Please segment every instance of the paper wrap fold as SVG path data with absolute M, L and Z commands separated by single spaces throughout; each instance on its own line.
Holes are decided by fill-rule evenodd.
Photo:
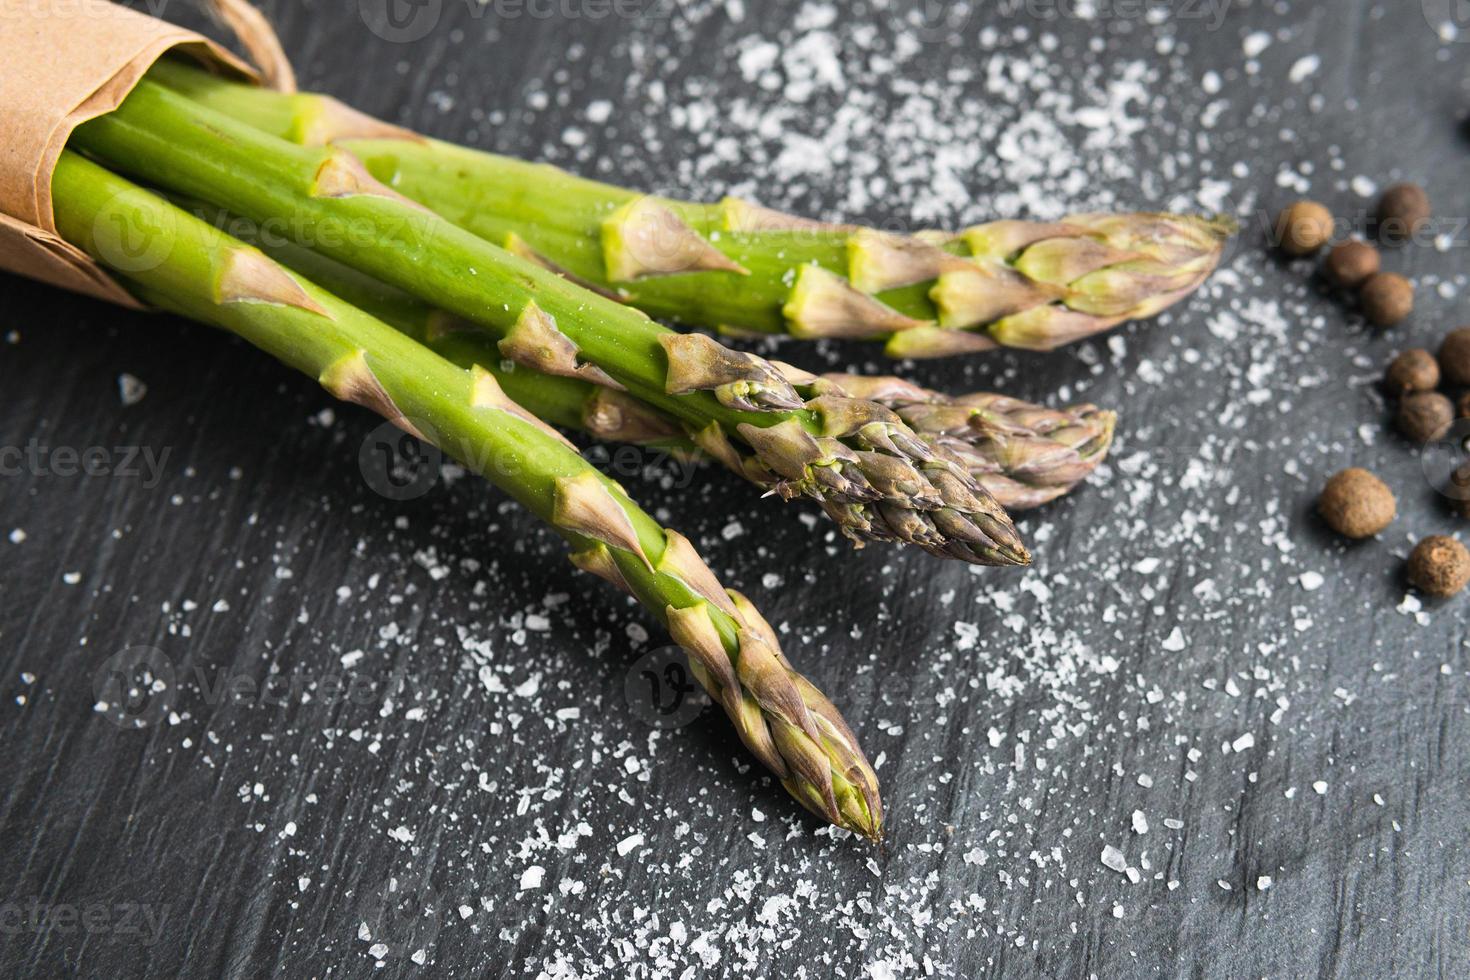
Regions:
M 213 70 L 254 80 L 253 70 L 229 52 L 195 33 L 102 0 L 0 0 L 0 132 L 0 268 L 80 293 L 136 308 L 140 305 L 85 254 L 56 235 L 50 182 L 58 159 L 73 129 L 84 121 L 115 109 L 154 62 L 170 49 L 186 53 Z

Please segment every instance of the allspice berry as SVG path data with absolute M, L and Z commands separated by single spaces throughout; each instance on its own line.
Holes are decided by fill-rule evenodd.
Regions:
M 1426 193 L 1419 185 L 1408 183 L 1393 185 L 1382 195 L 1377 211 L 1379 239 L 1391 244 L 1402 244 L 1409 241 L 1427 225 L 1431 216 L 1430 202 Z
M 1470 552 L 1457 540 L 1451 537 L 1435 535 L 1425 538 L 1416 545 L 1409 557 L 1407 572 L 1410 583 L 1422 592 L 1435 597 L 1449 597 L 1461 592 L 1470 581 Z
M 1331 239 L 1335 223 L 1332 215 L 1323 205 L 1312 201 L 1298 201 L 1279 213 L 1275 225 L 1276 242 L 1285 253 L 1292 256 L 1305 256 L 1316 252 Z
M 1388 487 L 1372 473 L 1362 468 L 1350 468 L 1337 473 L 1327 483 L 1318 499 L 1317 511 L 1330 528 L 1349 538 L 1358 539 L 1370 537 L 1380 532 L 1392 522 L 1396 513 L 1396 501 Z
M 1396 418 L 1397 427 L 1405 437 L 1418 444 L 1426 444 L 1442 437 L 1454 423 L 1455 407 L 1445 395 L 1431 391 L 1410 394 L 1401 401 Z
M 1413 286 L 1407 279 L 1398 274 L 1380 272 L 1369 277 L 1361 286 L 1360 297 L 1365 315 L 1376 326 L 1384 327 L 1393 325 L 1403 320 L 1412 312 L 1414 303 Z
M 1449 479 L 1450 486 L 1444 490 L 1452 501 L 1452 509 L 1462 517 L 1470 518 L 1470 463 L 1462 463 L 1451 475 Z
M 1377 249 L 1366 242 L 1355 239 L 1338 244 L 1331 250 L 1325 263 L 1325 274 L 1332 283 L 1344 289 L 1353 289 L 1359 287 L 1370 277 L 1381 270 L 1381 256 Z
M 1470 386 L 1470 327 L 1462 327 L 1448 333 L 1442 342 L 1438 356 L 1439 366 L 1447 383 L 1463 386 Z
M 1402 352 L 1390 363 L 1385 375 L 1385 385 L 1391 395 L 1397 396 L 1414 392 L 1432 391 L 1438 387 L 1441 373 L 1438 363 L 1433 355 L 1422 349 L 1411 349 Z

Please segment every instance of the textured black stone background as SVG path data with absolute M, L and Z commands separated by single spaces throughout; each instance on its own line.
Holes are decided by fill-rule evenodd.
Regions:
M 9 278 L 0 283 L 0 389 L 0 445 L 136 445 L 169 452 L 161 482 L 29 473 L 0 478 L 0 853 L 0 974 L 8 977 L 553 976 L 1463 977 L 1470 968 L 1465 604 L 1428 608 L 1425 624 L 1397 611 L 1405 537 L 1454 527 L 1408 449 L 1386 434 L 1365 446 L 1356 431 L 1384 417 L 1369 380 L 1399 344 L 1431 341 L 1460 318 L 1456 297 L 1421 288 L 1419 313 L 1394 338 L 1368 334 L 1296 268 L 1266 258 L 1254 226 L 1229 260 L 1237 275 L 1163 321 L 1126 328 L 1127 345 L 1092 372 L 1076 353 L 923 364 L 911 373 L 939 387 L 998 385 L 1035 398 L 1086 380 L 1088 398 L 1123 410 L 1122 454 L 1155 453 L 1147 481 L 1118 474 L 1035 517 L 1051 629 L 1119 662 L 1116 670 L 1054 685 L 1065 702 L 1052 729 L 1044 687 L 1005 697 L 971 681 L 1052 640 L 1005 626 L 992 598 L 1021 580 L 876 549 L 853 555 L 719 473 L 687 492 L 635 477 L 629 487 L 699 542 L 717 569 L 808 639 L 789 650 L 844 708 L 881 766 L 892 828 L 881 851 L 827 836 L 752 768 L 717 716 L 657 738 L 626 708 L 622 679 L 648 642 L 628 634 L 642 614 L 569 569 L 552 539 L 469 478 L 400 505 L 372 493 L 355 458 L 374 421 L 355 409 L 315 422 L 328 397 L 239 343 L 178 321 L 134 315 Z M 1153 58 L 1167 34 L 1199 65 L 1240 65 L 1242 38 L 1262 29 L 1279 37 L 1253 80 L 1228 73 L 1213 150 L 1254 166 L 1231 190 L 1268 209 L 1292 196 L 1273 182 L 1279 166 L 1347 158 L 1345 172 L 1317 175 L 1312 189 L 1343 213 L 1363 206 L 1341 181 L 1403 174 L 1427 181 L 1443 214 L 1468 214 L 1465 51 L 1436 37 L 1416 0 L 1233 4 L 1217 30 L 1201 19 L 1055 18 L 1046 25 L 1078 65 Z M 518 112 L 529 91 L 565 89 L 578 107 L 604 89 L 617 105 L 629 42 L 653 59 L 668 44 L 677 77 L 708 74 L 715 94 L 743 84 L 724 56 L 743 34 L 777 36 L 797 5 L 746 0 L 743 18 L 647 19 L 505 18 L 445 0 L 438 25 L 413 44 L 389 43 L 365 27 L 355 3 L 268 4 L 306 84 L 438 135 L 532 156 L 561 142 L 558 106 Z M 392 705 L 208 704 L 187 675 L 176 722 L 123 731 L 94 709 L 93 678 L 109 657 L 134 644 L 159 648 L 180 673 L 326 676 L 350 650 L 368 651 L 358 671 L 380 687 L 404 673 L 434 692 L 410 718 L 411 694 Z M 1351 460 L 1380 468 L 1400 490 L 1401 520 L 1382 542 L 1345 549 L 1315 526 L 1309 500 L 1321 477 Z M 13 908 L 100 907 L 113 917 L 135 902 L 164 916 L 159 936 L 26 925 Z M 674 188 L 676 137 L 650 150 L 615 118 L 592 145 L 635 178 Z M 1194 122 L 1206 97 L 1181 89 L 1135 143 L 1155 196 L 1119 194 L 1145 204 L 1172 190 L 1147 155 Z M 491 642 L 496 667 L 521 680 L 544 668 L 537 697 L 487 695 L 463 661 L 456 626 Z M 1284 333 L 1223 340 L 1206 328 L 1216 312 L 1286 297 Z M 380 967 L 358 932 L 395 876 L 407 896 Z M 961 16 L 936 78 L 987 24 L 1009 30 L 1029 15 L 985 3 Z M 1394 255 L 1394 267 L 1453 284 L 1465 252 L 1459 247 Z M 514 618 L 556 591 L 572 594 L 521 647 Z M 1151 860 L 1137 885 L 1098 862 L 1104 843 Z M 917 7 L 843 7 L 887 31 Z M 1293 60 L 1315 51 L 1323 64 L 1307 88 L 1284 78 Z M 142 403 L 121 407 L 115 381 L 125 371 L 149 384 Z M 668 938 L 688 930 L 722 952 L 715 964 Z M 586 822 L 572 850 L 526 846 Z M 435 579 L 411 556 L 435 548 L 452 573 Z M 1217 466 L 1216 479 L 1180 484 L 1195 456 Z M 956 648 L 955 619 L 997 639 Z M 809 179 L 798 205 L 823 209 L 823 181 Z M 1225 597 L 1204 609 L 1191 589 L 1207 578 Z M 579 706 L 580 721 L 543 721 L 534 711 Z M 1174 365 L 1162 382 L 1135 382 L 1146 363 Z M 540 890 L 518 891 L 529 864 L 547 868 Z M 1276 362 L 1278 374 L 1242 381 L 1256 357 Z M 496 128 L 471 113 L 490 105 L 509 110 Z M 1036 596 L 1016 594 L 1018 612 L 1039 623 Z M 1243 394 L 1269 388 L 1269 407 L 1243 409 Z M 1327 581 L 1309 594 L 1296 576 L 1315 569 Z M 1219 746 L 1250 732 L 1255 745 L 1227 755 Z M 1146 581 L 1130 570 L 1150 556 L 1163 563 Z M 1189 637 L 1183 652 L 1163 644 L 1176 625 Z M 877 201 L 864 219 L 903 221 Z M 1280 694 L 1292 703 L 1278 724 L 1267 721 Z M 635 832 L 645 841 L 619 857 L 614 845 Z M 1135 808 L 1148 815 L 1148 835 L 1129 830 Z M 811 893 L 773 913 L 769 899 Z M 732 515 L 746 533 L 721 539 Z

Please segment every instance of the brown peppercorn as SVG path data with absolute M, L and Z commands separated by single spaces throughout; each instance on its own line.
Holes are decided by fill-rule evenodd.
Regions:
M 1451 384 L 1470 387 L 1470 327 L 1462 327 L 1448 333 L 1442 342 L 1438 356 L 1440 369 L 1446 381 Z
M 1457 418 L 1470 418 L 1470 390 L 1461 394 L 1457 403 Z
M 1361 287 L 1360 296 L 1365 314 L 1374 325 L 1382 327 L 1391 326 L 1405 319 L 1412 311 L 1414 303 L 1413 285 L 1399 274 L 1380 272 L 1368 278 Z
M 1390 394 L 1396 396 L 1413 392 L 1432 391 L 1438 387 L 1441 374 L 1437 360 L 1427 350 L 1411 349 L 1402 352 L 1390 363 L 1385 375 L 1385 384 Z
M 1329 280 L 1341 288 L 1350 289 L 1360 286 L 1370 277 L 1380 271 L 1381 257 L 1377 249 L 1368 243 L 1356 239 L 1340 243 L 1331 250 L 1325 264 L 1325 272 Z
M 1396 513 L 1396 501 L 1390 489 L 1375 475 L 1363 468 L 1349 468 L 1336 474 L 1327 482 L 1317 502 L 1317 509 L 1322 518 L 1332 529 L 1345 536 L 1354 539 L 1370 537 L 1380 532 L 1392 522 Z
M 1470 518 L 1470 463 L 1463 463 L 1451 473 L 1449 480 L 1450 486 L 1441 490 L 1452 499 L 1452 509 L 1462 517 Z
M 1379 236 L 1382 241 L 1395 245 L 1407 243 L 1428 224 L 1431 214 L 1430 202 L 1424 189 L 1416 184 L 1402 183 L 1390 187 L 1381 197 L 1377 211 Z
M 1275 241 L 1286 254 L 1293 256 L 1305 256 L 1316 252 L 1331 239 L 1335 223 L 1332 215 L 1323 205 L 1312 201 L 1298 201 L 1279 213 L 1275 225 Z
M 1399 430 L 1405 437 L 1418 444 L 1426 444 L 1443 436 L 1454 422 L 1455 412 L 1454 406 L 1447 397 L 1435 391 L 1411 393 L 1400 404 L 1396 419 Z
M 1407 571 L 1410 583 L 1422 592 L 1435 597 L 1449 597 L 1461 592 L 1470 581 L 1470 552 L 1457 540 L 1451 537 L 1435 535 L 1425 538 L 1416 545 L 1409 558 Z

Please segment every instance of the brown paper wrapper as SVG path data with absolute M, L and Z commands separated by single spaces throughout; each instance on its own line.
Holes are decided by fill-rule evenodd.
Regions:
M 169 50 L 180 50 L 220 73 L 254 79 L 253 71 L 229 52 L 197 34 L 102 0 L 0 0 L 0 131 L 6 135 L 0 141 L 0 268 L 80 293 L 136 308 L 140 305 L 85 254 L 56 235 L 50 182 L 58 159 L 74 127 L 117 107 L 154 62 Z

